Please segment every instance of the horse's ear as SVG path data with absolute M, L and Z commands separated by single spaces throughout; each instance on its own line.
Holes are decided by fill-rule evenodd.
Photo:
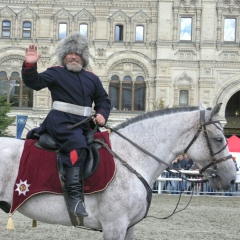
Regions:
M 219 113 L 222 103 L 218 103 L 213 109 L 211 113 L 210 118 L 211 120 Z

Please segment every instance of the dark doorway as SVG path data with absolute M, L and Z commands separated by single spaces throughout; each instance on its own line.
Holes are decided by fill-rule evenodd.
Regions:
M 240 91 L 238 91 L 230 98 L 227 104 L 225 112 L 225 117 L 227 121 L 227 123 L 224 128 L 224 132 L 227 137 L 229 137 L 233 135 L 237 135 L 240 136 Z

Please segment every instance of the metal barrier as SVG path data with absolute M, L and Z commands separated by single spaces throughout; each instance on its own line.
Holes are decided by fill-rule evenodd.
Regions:
M 155 183 L 154 182 L 153 191 L 154 193 L 163 194 L 163 193 L 174 194 L 178 194 L 182 191 L 185 194 L 189 194 L 193 192 L 194 194 L 201 195 L 215 195 L 236 196 L 240 196 L 240 186 L 239 188 L 240 180 L 240 171 L 237 172 L 237 178 L 236 182 L 232 188 L 229 191 L 225 192 L 221 191 L 217 191 L 213 189 L 210 187 L 208 182 L 206 183 L 200 183 L 190 182 L 186 180 L 182 180 L 181 175 L 182 173 L 184 177 L 184 178 L 197 179 L 201 179 L 202 175 L 197 170 L 191 171 L 193 170 L 181 170 L 179 174 L 176 170 L 171 170 L 171 171 L 172 172 L 164 171 L 162 175 L 161 174 Z

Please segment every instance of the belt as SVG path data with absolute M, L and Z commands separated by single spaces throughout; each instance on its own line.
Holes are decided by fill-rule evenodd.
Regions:
M 90 107 L 86 107 L 73 104 L 63 102 L 59 101 L 54 101 L 53 104 L 52 109 L 56 110 L 73 114 L 84 116 L 90 116 L 91 114 L 92 108 Z

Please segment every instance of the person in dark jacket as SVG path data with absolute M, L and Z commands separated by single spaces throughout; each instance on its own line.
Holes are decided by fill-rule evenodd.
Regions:
M 175 170 L 178 172 L 171 172 L 170 175 L 171 178 L 178 178 L 179 176 L 178 170 L 179 172 L 181 169 L 180 161 L 180 157 L 181 155 L 179 156 L 173 160 L 173 161 L 170 168 L 173 170 Z M 173 194 L 177 194 L 179 191 L 179 186 L 180 186 L 178 181 L 171 180 L 171 187 L 172 185 L 171 193 Z
M 60 66 L 51 67 L 42 73 L 38 73 L 37 68 L 37 62 L 41 56 L 36 45 L 31 45 L 26 49 L 25 56 L 25 60 L 22 67 L 22 77 L 23 81 L 28 87 L 38 91 L 47 87 L 50 91 L 53 104 L 52 109 L 48 114 L 41 126 L 39 132 L 48 132 L 55 141 L 60 153 L 61 161 L 64 167 L 66 174 L 64 187 L 67 194 L 67 206 L 70 213 L 84 217 L 88 216 L 83 201 L 82 191 L 83 185 L 81 181 L 83 172 L 84 162 L 86 158 L 88 145 L 84 133 L 90 129 L 90 123 L 88 122 L 69 130 L 68 127 L 85 119 L 91 115 L 93 102 L 94 104 L 95 116 L 93 120 L 102 127 L 107 122 L 110 112 L 110 102 L 108 95 L 104 89 L 98 76 L 84 69 L 88 64 L 89 52 L 87 39 L 80 34 L 76 32 L 61 40 L 58 45 L 57 54 Z

